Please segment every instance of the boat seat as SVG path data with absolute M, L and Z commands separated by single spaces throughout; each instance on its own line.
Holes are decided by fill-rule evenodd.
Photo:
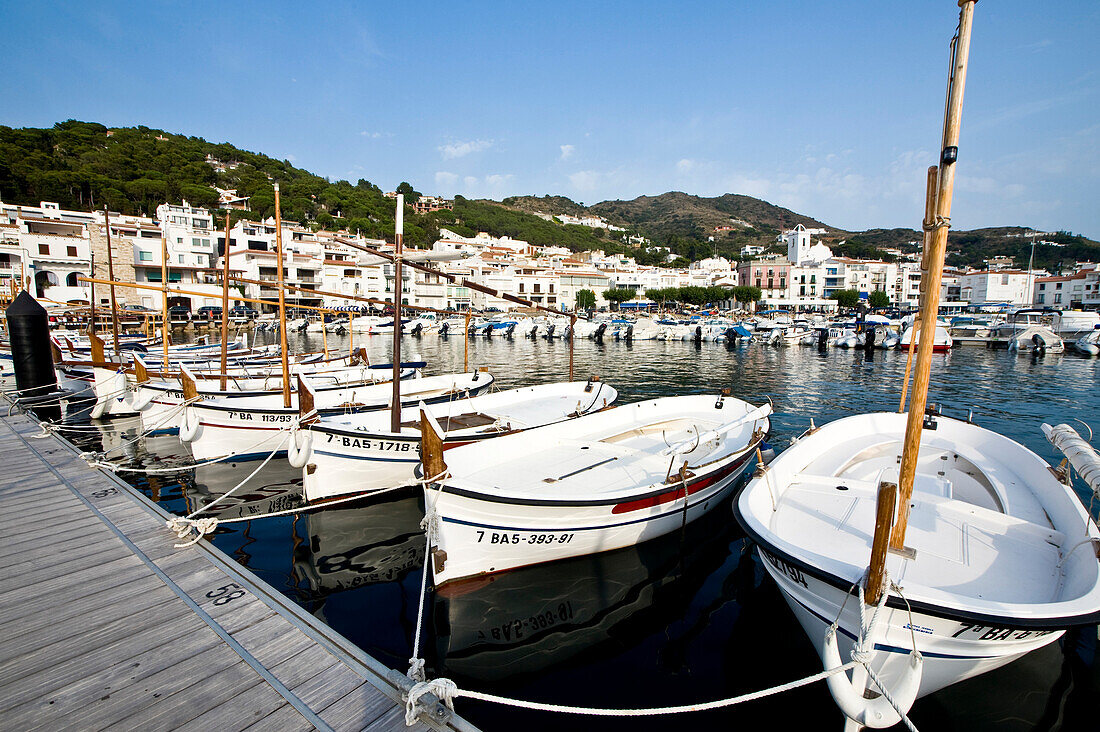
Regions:
M 495 424 L 498 420 L 494 417 L 478 412 L 447 416 L 438 416 L 437 420 L 441 428 L 445 432 L 461 429 L 467 429 Z M 419 419 L 400 423 L 402 427 L 420 429 L 421 424 Z

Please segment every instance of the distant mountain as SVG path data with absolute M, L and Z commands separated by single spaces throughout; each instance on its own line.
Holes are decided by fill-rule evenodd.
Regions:
M 44 129 L 0 127 L 0 198 L 8 203 L 35 205 L 44 200 L 57 202 L 64 208 L 87 210 L 107 205 L 117 212 L 153 214 L 158 203 L 187 201 L 215 209 L 219 198 L 215 188 L 232 189 L 251 198 L 251 212 L 233 212 L 234 217 L 260 219 L 273 214 L 272 181 L 280 182 L 283 218 L 318 228 L 344 228 L 374 237 L 393 239 L 394 203 L 378 186 L 366 180 L 334 182 L 274 158 L 230 145 L 144 127 L 110 128 L 97 123 L 69 120 Z M 836 253 L 864 257 L 890 257 L 886 249 L 913 251 L 922 234 L 912 229 L 875 229 L 862 232 L 845 231 L 762 200 L 732 193 L 710 198 L 675 191 L 659 195 L 601 202 L 588 207 L 561 196 L 513 196 L 500 202 L 456 197 L 453 209 L 418 216 L 406 207 L 405 243 L 425 247 L 436 240 L 441 225 L 467 236 L 479 231 L 525 240 L 539 246 L 560 245 L 575 251 L 593 249 L 629 253 L 644 264 L 668 263 L 665 253 L 630 246 L 619 232 L 547 221 L 533 213 L 599 216 L 691 261 L 716 254 L 735 259 L 747 244 L 780 250 L 775 238 L 783 230 L 798 224 L 827 230 L 821 237 Z M 980 266 L 984 259 L 1000 255 L 1014 256 L 1018 266 L 1026 266 L 1036 238 L 1053 243 L 1034 247 L 1034 265 L 1050 269 L 1079 260 L 1100 261 L 1100 243 L 1065 232 L 1040 236 L 1023 226 L 950 232 L 948 264 Z M 407 183 L 399 187 L 416 197 Z

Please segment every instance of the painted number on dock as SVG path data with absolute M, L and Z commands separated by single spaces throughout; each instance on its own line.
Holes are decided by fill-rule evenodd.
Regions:
M 215 605 L 224 605 L 245 595 L 247 592 L 235 583 L 231 583 L 206 593 L 206 597 L 213 600 Z
M 92 493 L 91 497 L 95 499 L 102 499 L 119 493 L 118 489 L 113 487 L 109 487 Z

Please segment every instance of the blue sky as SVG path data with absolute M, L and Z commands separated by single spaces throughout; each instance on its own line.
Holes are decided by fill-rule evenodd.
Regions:
M 274 155 L 329 178 L 367 179 L 388 190 L 407 179 L 421 192 L 496 198 L 517 194 L 561 194 L 586 203 L 677 190 L 708 196 L 729 192 L 753 195 L 843 228 L 918 226 L 923 210 L 923 170 L 937 159 L 947 68 L 947 45 L 958 16 L 955 0 L 831 2 L 375 3 L 13 3 L 0 6 L 6 36 L 0 125 L 42 127 L 70 117 L 118 126 L 144 124 Z M 984 0 L 977 5 L 953 216 L 954 228 L 1008 225 L 1066 229 L 1100 239 L 1100 3 L 1089 1 Z

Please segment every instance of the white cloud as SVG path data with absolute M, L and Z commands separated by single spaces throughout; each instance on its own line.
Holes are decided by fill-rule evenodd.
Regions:
M 438 147 L 444 160 L 459 158 L 491 148 L 493 144 L 493 140 L 474 140 L 470 141 L 449 143 Z
M 440 188 L 451 188 L 458 182 L 458 175 L 445 171 L 437 171 L 434 176 L 436 186 Z
M 490 174 L 485 177 L 484 181 L 487 186 L 494 187 L 506 183 L 513 178 L 513 174 Z
M 598 171 L 586 170 L 584 171 L 579 171 L 568 176 L 570 183 L 575 190 L 588 192 L 596 189 L 600 184 L 602 176 Z
M 681 159 L 676 164 L 676 172 L 682 175 L 692 172 L 696 167 L 696 161 L 689 159 Z
M 377 139 L 383 137 L 384 133 L 377 131 L 369 131 L 365 130 L 358 133 L 362 136 L 371 139 Z
M 477 177 L 473 176 L 466 176 L 463 180 L 464 184 L 467 189 L 471 188 L 477 185 L 478 181 Z
M 569 160 L 573 155 L 575 151 L 575 147 L 570 144 L 560 145 L 560 152 L 561 150 L 560 159 L 561 161 Z

